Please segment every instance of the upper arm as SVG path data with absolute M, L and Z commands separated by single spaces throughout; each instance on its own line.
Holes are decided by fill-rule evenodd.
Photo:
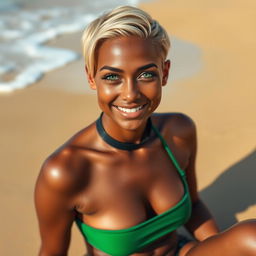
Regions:
M 188 184 L 190 196 L 192 203 L 192 212 L 191 216 L 189 220 L 185 225 L 188 230 L 199 240 L 203 240 L 208 237 L 217 233 L 218 232 L 218 228 L 215 222 L 207 208 L 201 200 L 199 194 L 197 186 L 196 171 L 195 163 L 196 164 L 197 143 L 196 126 L 194 122 L 187 116 L 183 114 L 175 114 L 175 134 L 180 140 L 187 159 L 186 166 L 184 170 L 186 174 L 186 179 Z
M 197 141 L 196 126 L 194 122 L 191 118 L 186 115 L 180 113 L 175 115 L 176 127 L 176 133 L 177 135 L 180 139 L 181 140 L 186 152 L 188 152 L 188 160 L 186 166 L 184 170 L 186 173 L 186 177 L 192 202 L 193 203 L 197 202 L 199 200 L 199 196 L 197 188 L 196 172 L 196 168 L 195 166 L 196 162 L 197 146 Z
M 197 141 L 196 126 L 194 122 L 189 118 L 187 124 L 187 129 L 186 127 L 187 133 L 187 141 L 190 154 L 189 155 L 189 159 L 188 164 L 185 170 L 191 198 L 193 204 L 199 200 L 199 196 L 197 184 L 196 171 L 196 165 L 197 145 Z
M 38 218 L 41 240 L 41 246 L 40 255 L 67 255 L 67 251 L 69 246 L 70 240 L 71 228 L 74 218 L 74 207 L 72 204 L 72 199 L 73 187 L 71 186 L 72 180 L 70 180 L 67 174 L 66 165 L 59 159 L 50 158 L 44 163 L 37 181 L 35 189 L 35 205 Z
M 189 157 L 189 161 L 186 169 L 185 170 L 191 199 L 192 203 L 192 214 L 190 220 L 186 225 L 189 231 L 199 240 L 203 240 L 209 237 L 218 233 L 218 227 L 211 214 L 205 205 L 200 199 L 200 198 L 197 186 L 196 172 L 195 161 L 196 163 L 197 144 L 196 127 L 193 121 L 191 119 L 187 121 L 187 126 L 186 133 L 188 146 L 190 154 Z

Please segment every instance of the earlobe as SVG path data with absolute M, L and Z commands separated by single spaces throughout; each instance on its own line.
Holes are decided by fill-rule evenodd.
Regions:
M 90 74 L 86 65 L 85 69 L 87 77 L 87 79 L 91 89 L 96 90 L 96 86 L 95 81 L 92 75 L 91 76 L 91 72 Z
M 162 82 L 162 86 L 165 86 L 167 83 L 169 75 L 169 72 L 171 64 L 170 60 L 166 60 L 163 65 L 163 75 Z

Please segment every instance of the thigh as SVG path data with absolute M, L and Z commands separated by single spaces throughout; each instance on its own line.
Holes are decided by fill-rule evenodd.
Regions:
M 178 248 L 177 252 L 176 252 L 175 256 L 186 256 L 188 251 L 192 248 L 196 246 L 198 242 L 194 241 L 191 241 L 187 243 L 183 246 L 181 247 L 183 248 Z
M 250 256 L 256 255 L 256 221 L 254 220 L 252 221 L 248 221 L 240 223 L 225 231 L 219 234 L 209 238 L 201 242 L 199 242 L 190 249 L 183 256 L 239 256 L 243 255 Z

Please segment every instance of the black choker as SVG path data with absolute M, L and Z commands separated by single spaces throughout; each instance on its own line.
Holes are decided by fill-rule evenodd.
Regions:
M 128 142 L 121 142 L 116 140 L 110 136 L 108 135 L 103 126 L 102 121 L 102 117 L 103 113 L 102 113 L 96 122 L 96 127 L 99 134 L 104 141 L 108 144 L 118 149 L 125 150 L 133 150 L 137 149 L 141 147 L 147 142 L 149 141 L 151 137 L 149 136 L 151 131 L 152 125 L 151 119 L 149 118 L 147 122 L 145 130 L 143 136 L 144 137 L 141 142 L 137 144 Z

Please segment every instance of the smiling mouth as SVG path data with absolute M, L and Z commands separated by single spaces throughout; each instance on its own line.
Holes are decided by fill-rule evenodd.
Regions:
M 139 111 L 145 107 L 147 105 L 146 104 L 133 108 L 126 108 L 118 106 L 115 106 L 117 109 L 123 112 L 128 113 L 134 113 Z

